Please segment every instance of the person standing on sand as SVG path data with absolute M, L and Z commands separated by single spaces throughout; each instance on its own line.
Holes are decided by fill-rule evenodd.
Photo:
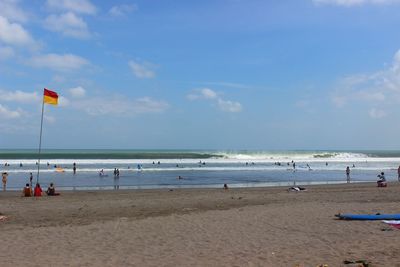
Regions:
M 397 171 L 398 173 L 398 179 L 400 183 L 400 166 L 399 166 Z
M 32 188 L 33 175 L 31 171 L 29 180 L 30 182 L 30 188 Z
M 347 183 L 350 183 L 350 169 L 348 165 L 346 169 Z
M 7 172 L 3 172 L 2 175 L 3 190 L 4 191 L 6 191 L 6 187 L 8 174 Z

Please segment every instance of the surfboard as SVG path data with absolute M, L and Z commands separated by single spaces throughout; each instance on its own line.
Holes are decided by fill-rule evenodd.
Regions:
M 334 216 L 338 217 L 339 219 L 350 220 L 400 220 L 400 214 L 338 214 Z
M 55 172 L 64 172 L 66 171 L 62 168 L 58 167 L 59 168 L 56 168 Z

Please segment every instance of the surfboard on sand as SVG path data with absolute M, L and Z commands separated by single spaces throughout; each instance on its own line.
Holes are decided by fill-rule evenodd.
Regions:
M 349 220 L 400 220 L 400 214 L 381 214 L 377 213 L 379 214 L 335 214 L 337 215 L 334 215 L 340 219 Z

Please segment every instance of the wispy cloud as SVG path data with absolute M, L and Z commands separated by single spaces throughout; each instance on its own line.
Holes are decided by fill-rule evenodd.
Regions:
M 132 71 L 134 75 L 138 78 L 143 79 L 154 78 L 156 74 L 155 75 L 155 71 L 156 65 L 155 64 L 148 62 L 139 63 L 138 61 L 130 60 L 128 63 L 128 64 Z
M 0 16 L 0 42 L 10 45 L 22 46 L 33 45 L 34 41 L 30 34 L 19 24 L 10 22 L 6 17 Z
M 19 90 L 13 91 L 8 91 L 0 90 L 0 97 L 2 101 L 12 102 L 23 103 L 37 103 L 40 99 L 37 92 L 24 92 Z
M 18 0 L 1 0 L 0 3 L 0 16 L 2 16 L 12 21 L 22 22 L 23 23 L 28 21 L 28 14 L 23 10 L 18 5 L 20 1 Z
M 227 112 L 241 112 L 242 110 L 242 106 L 239 102 L 235 102 L 227 100 L 218 99 L 218 105 L 221 110 Z
M 59 96 L 58 101 L 58 105 L 61 107 L 66 107 L 70 105 L 70 100 L 64 96 Z
M 379 5 L 392 4 L 400 3 L 400 0 L 313 0 L 314 3 L 318 5 L 326 5 L 324 4 L 331 5 L 343 6 L 346 7 L 359 6 L 367 4 Z
M 47 0 L 47 5 L 50 9 L 71 11 L 77 13 L 92 15 L 96 14 L 97 10 L 96 6 L 93 4 L 88 0 Z
M 119 96 L 110 96 L 108 97 L 93 97 L 90 99 L 79 100 L 70 102 L 71 106 L 76 109 L 85 111 L 87 114 L 95 116 L 108 115 L 127 117 L 147 113 L 161 113 L 168 109 L 170 105 L 166 102 L 161 100 L 156 100 L 149 97 L 144 97 L 136 99 L 129 99 L 125 97 Z
M 216 99 L 218 95 L 217 94 L 216 92 L 208 88 L 200 88 L 202 89 L 197 89 L 193 90 L 190 94 L 187 95 L 188 99 L 192 100 L 201 99 Z
M 369 116 L 374 119 L 377 119 L 382 118 L 386 116 L 386 112 L 385 111 L 374 108 L 372 108 L 369 112 Z
M 208 85 L 213 85 L 226 87 L 233 88 L 243 89 L 254 88 L 254 86 L 247 85 L 239 83 L 225 82 L 201 82 L 201 84 Z
M 55 71 L 71 71 L 80 69 L 84 66 L 89 65 L 89 61 L 79 56 L 71 54 L 62 54 L 64 55 L 56 54 L 46 54 L 42 55 L 38 55 L 31 58 L 28 63 L 29 64 L 35 67 L 42 68 L 47 68 L 51 69 Z
M 121 5 L 118 5 L 114 6 L 109 10 L 109 14 L 112 16 L 117 17 L 125 16 L 137 10 L 138 8 L 138 6 L 134 4 L 125 4 Z
M 86 39 L 90 37 L 90 33 L 87 26 L 86 22 L 80 17 L 71 12 L 68 12 L 63 14 L 57 15 L 51 15 L 46 18 L 44 22 L 44 27 L 48 30 L 61 33 L 65 36 L 82 39 Z
M 13 119 L 22 117 L 21 116 L 21 110 L 11 110 L 1 104 L 0 105 L 0 118 L 9 119 Z
M 385 106 L 389 108 L 392 105 L 398 105 L 400 102 L 400 50 L 394 54 L 392 63 L 386 68 L 377 72 L 368 74 L 359 74 L 350 76 L 340 80 L 331 98 L 332 101 L 336 107 L 343 107 L 349 103 L 357 102 L 372 106 L 374 106 L 381 102 L 385 101 Z M 384 112 L 375 108 L 373 108 L 368 111 L 371 118 L 380 118 L 386 116 L 386 112 Z
M 242 105 L 238 102 L 227 100 L 222 99 L 220 95 L 218 93 L 211 89 L 207 88 L 203 88 L 199 89 L 195 89 L 190 92 L 186 97 L 190 100 L 202 100 L 200 99 L 212 101 L 214 103 L 219 107 L 219 109 L 225 112 L 238 112 L 242 111 Z
M 77 87 L 71 88 L 68 90 L 73 98 L 81 98 L 85 96 L 86 95 L 86 91 L 83 87 L 79 86 Z

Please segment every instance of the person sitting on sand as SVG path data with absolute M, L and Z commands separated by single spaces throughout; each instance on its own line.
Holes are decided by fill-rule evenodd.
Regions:
M 41 197 L 42 195 L 42 190 L 39 183 L 37 183 L 34 189 L 34 196 L 37 197 Z
M 55 188 L 53 183 L 50 183 L 50 185 L 47 190 L 46 193 L 48 196 L 54 196 L 55 194 Z
M 385 187 L 387 186 L 386 179 L 385 180 L 384 172 L 380 172 L 382 173 L 378 175 L 378 179 L 379 178 L 377 182 L 377 186 L 380 187 Z
M 28 182 L 24 188 L 23 187 L 23 192 L 22 192 L 24 197 L 31 197 L 32 195 L 32 190 Z

